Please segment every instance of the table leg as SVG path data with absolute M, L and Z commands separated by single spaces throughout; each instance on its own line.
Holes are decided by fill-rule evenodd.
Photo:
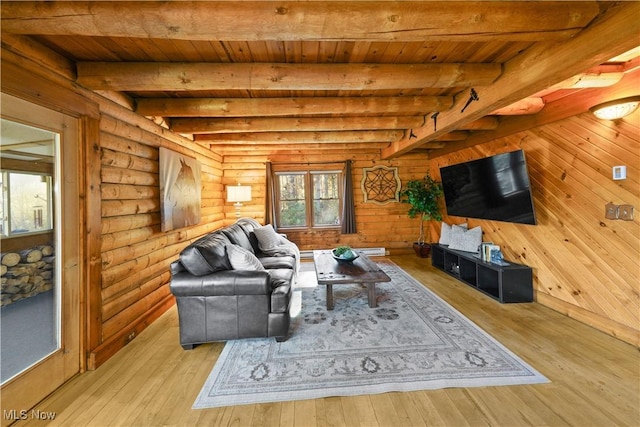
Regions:
M 326 298 L 327 310 L 333 310 L 334 308 L 333 296 L 332 289 L 332 284 L 327 284 L 326 287 Z
M 375 308 L 377 305 L 376 291 L 375 289 L 376 283 L 367 283 L 368 293 L 368 303 L 371 308 Z

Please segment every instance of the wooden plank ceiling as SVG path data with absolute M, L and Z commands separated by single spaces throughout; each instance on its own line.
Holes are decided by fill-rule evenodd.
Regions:
M 209 146 L 272 144 L 337 143 L 354 142 L 378 145 L 385 159 L 416 151 L 428 151 L 433 155 L 459 149 L 524 126 L 541 124 L 535 118 L 554 102 L 572 106 L 552 115 L 538 116 L 547 121 L 583 112 L 606 96 L 595 92 L 571 105 L 572 96 L 593 86 L 611 86 L 638 66 L 638 52 L 614 59 L 638 46 L 640 2 L 552 1 L 509 2 L 357 1 L 46 2 L 1 1 L 3 46 L 13 43 L 41 43 L 72 62 L 77 82 L 87 88 L 129 100 L 131 107 L 144 116 L 163 119 L 170 128 Z M 531 120 L 522 121 L 521 115 L 528 114 Z

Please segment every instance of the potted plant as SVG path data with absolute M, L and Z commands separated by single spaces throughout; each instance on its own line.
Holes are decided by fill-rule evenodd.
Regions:
M 434 220 L 441 221 L 442 217 L 440 199 L 443 193 L 443 189 L 441 183 L 435 180 L 428 174 L 422 179 L 409 181 L 400 193 L 401 198 L 401 202 L 406 203 L 411 205 L 408 214 L 410 218 L 420 217 L 420 232 L 418 240 L 413 246 L 418 256 L 425 257 L 429 257 L 431 246 L 431 238 L 430 229 L 427 241 L 425 241 L 424 221 L 429 221 Z
M 337 247 L 332 250 L 333 257 L 338 261 L 351 262 L 358 258 L 360 256 L 355 252 L 354 252 L 350 246 L 343 245 Z

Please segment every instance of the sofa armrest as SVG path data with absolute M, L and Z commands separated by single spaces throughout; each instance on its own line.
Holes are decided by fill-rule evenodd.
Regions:
M 272 291 L 270 284 L 270 275 L 265 271 L 222 270 L 217 272 L 202 276 L 194 276 L 186 271 L 180 272 L 172 276 L 170 287 L 172 294 L 177 297 L 186 296 L 220 296 L 243 295 L 270 295 Z

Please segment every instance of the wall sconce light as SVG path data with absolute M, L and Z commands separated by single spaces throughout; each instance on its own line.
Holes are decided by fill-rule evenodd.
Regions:
M 638 107 L 640 103 L 640 96 L 629 97 L 607 102 L 594 106 L 589 110 L 598 118 L 604 120 L 616 120 L 626 116 L 634 112 Z
M 235 187 L 230 185 L 226 186 L 227 196 L 227 202 L 231 202 L 235 204 L 234 205 L 236 213 L 236 217 L 239 218 L 240 216 L 240 209 L 242 206 L 242 202 L 252 201 L 251 186 L 243 186 L 239 183 Z

